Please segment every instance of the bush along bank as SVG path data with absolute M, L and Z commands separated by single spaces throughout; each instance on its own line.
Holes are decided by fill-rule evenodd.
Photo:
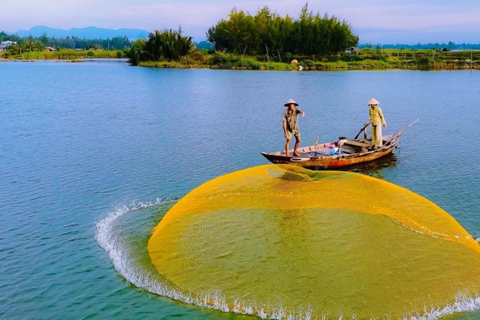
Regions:
M 383 50 L 363 49 L 357 54 L 348 54 L 344 53 L 321 56 L 316 55 L 304 56 L 287 54 L 283 57 L 262 55 L 258 56 L 239 55 L 217 51 L 199 50 L 194 49 L 177 61 L 169 61 L 165 59 L 158 61 L 145 61 L 138 63 L 138 66 L 160 68 L 202 68 L 236 70 L 274 70 L 293 71 L 297 70 L 310 71 L 316 70 L 320 71 L 335 70 L 386 70 L 393 69 L 416 70 L 457 70 L 480 69 L 480 51 L 442 52 L 435 52 L 431 50 L 397 50 L 391 49 Z

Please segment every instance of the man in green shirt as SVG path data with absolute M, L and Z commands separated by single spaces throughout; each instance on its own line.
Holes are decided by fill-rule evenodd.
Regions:
M 285 155 L 289 157 L 289 146 L 292 135 L 294 135 L 296 139 L 295 145 L 294 147 L 293 156 L 299 156 L 297 151 L 300 141 L 300 133 L 298 125 L 298 113 L 305 117 L 305 112 L 297 108 L 298 103 L 291 99 L 283 106 L 288 108 L 283 114 L 283 119 L 282 123 L 284 132 L 284 135 L 286 139 L 285 148 Z

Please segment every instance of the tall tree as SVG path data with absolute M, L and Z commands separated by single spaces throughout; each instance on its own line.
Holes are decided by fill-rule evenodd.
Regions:
M 348 46 L 358 44 L 358 36 L 354 35 L 350 26 L 346 21 L 342 21 L 334 16 L 330 17 L 326 14 L 322 17 L 319 13 L 315 14 L 309 10 L 308 3 L 302 9 L 298 18 L 293 20 L 290 16 L 281 17 L 274 13 L 267 7 L 260 8 L 254 17 L 248 13 L 233 9 L 227 19 L 223 19 L 209 29 L 207 33 L 208 41 L 214 44 L 216 49 L 237 54 L 245 52 L 249 54 L 265 54 L 268 48 L 271 53 L 281 55 L 288 53 L 306 55 L 321 55 L 329 53 L 336 53 L 342 51 Z
M 134 42 L 132 48 L 126 52 L 131 64 L 136 65 L 142 61 L 159 61 L 164 59 L 169 61 L 174 60 L 178 61 L 179 60 L 190 52 L 192 48 L 192 38 L 187 36 L 183 36 L 181 28 L 177 29 L 179 30 L 166 29 L 162 31 L 156 30 L 149 34 L 148 40 L 140 39 Z

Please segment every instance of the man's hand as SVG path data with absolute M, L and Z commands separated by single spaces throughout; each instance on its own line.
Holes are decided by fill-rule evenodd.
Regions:
M 305 116 L 305 112 L 303 110 L 302 113 L 301 113 L 304 118 Z
M 387 126 L 386 122 L 385 124 L 384 122 L 383 127 L 385 127 L 386 129 Z

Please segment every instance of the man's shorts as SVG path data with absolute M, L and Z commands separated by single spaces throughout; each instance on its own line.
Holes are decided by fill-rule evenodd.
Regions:
M 296 139 L 300 140 L 300 133 L 301 132 L 297 131 L 292 132 L 287 130 L 286 133 L 286 139 L 291 140 L 292 136 L 292 135 L 296 137 Z

